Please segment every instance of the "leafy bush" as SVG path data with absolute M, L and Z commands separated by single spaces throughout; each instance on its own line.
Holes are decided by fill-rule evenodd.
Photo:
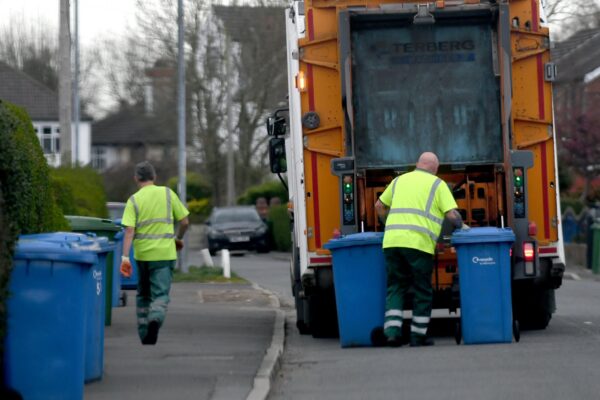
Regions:
M 276 250 L 283 251 L 290 251 L 291 247 L 291 238 L 290 221 L 286 205 L 282 205 L 278 206 L 272 206 L 269 211 L 267 224 L 268 223 L 272 237 L 272 242 Z
M 62 167 L 52 170 L 52 176 L 58 186 L 68 186 L 73 196 L 75 209 L 74 215 L 97 217 L 103 218 L 108 216 L 108 212 L 106 206 L 106 196 L 102 178 L 97 171 L 89 167 Z M 64 198 L 59 195 L 59 199 L 67 209 L 73 207 L 69 200 Z
M 286 203 L 288 200 L 288 195 L 287 191 L 281 182 L 277 181 L 271 181 L 260 185 L 249 188 L 243 195 L 238 198 L 238 204 L 247 205 L 254 205 L 257 199 L 261 197 L 265 197 L 269 202 L 271 198 L 278 197 L 280 198 L 282 203 Z
M 190 218 L 193 223 L 201 223 L 205 221 L 208 217 L 212 209 L 210 199 L 207 198 L 203 199 L 193 199 L 188 202 L 187 207 L 190 213 Z
M 200 174 L 193 172 L 188 172 L 186 175 L 186 195 L 187 201 L 209 198 L 212 196 L 212 192 L 211 188 L 209 184 Z M 178 192 L 178 177 L 173 177 L 169 179 L 167 184 L 173 191 Z
M 68 225 L 55 201 L 49 177 L 49 169 L 31 122 L 25 110 L 0 100 L 0 270 L 0 388 L 2 384 L 3 372 L 4 338 L 7 314 L 6 303 L 11 272 L 14 245 L 18 234 L 68 230 Z
M 563 196 L 560 198 L 561 204 L 561 212 L 563 213 L 569 208 L 571 208 L 576 215 L 579 215 L 583 209 L 585 205 L 579 198 L 574 198 Z

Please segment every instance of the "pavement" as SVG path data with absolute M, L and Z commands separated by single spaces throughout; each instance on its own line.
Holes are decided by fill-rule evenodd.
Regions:
M 574 264 L 567 264 L 565 271 L 564 278 L 570 280 L 585 280 L 600 281 L 600 274 L 594 274 L 592 270 L 582 266 Z
M 113 308 L 112 325 L 105 328 L 104 379 L 86 385 L 84 396 L 88 400 L 121 399 L 143 400 L 164 399 L 242 399 L 257 400 L 266 398 L 270 389 L 271 379 L 283 350 L 285 314 L 280 309 L 277 297 L 253 284 L 218 284 L 174 283 L 171 292 L 171 301 L 165 323 L 159 333 L 158 343 L 154 346 L 141 345 L 136 331 L 135 292 L 129 290 L 127 307 Z

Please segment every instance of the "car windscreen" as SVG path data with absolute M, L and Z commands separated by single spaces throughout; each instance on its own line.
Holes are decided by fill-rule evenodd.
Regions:
M 219 224 L 239 222 L 257 222 L 261 221 L 256 211 L 252 209 L 230 209 L 226 210 L 221 210 L 216 212 L 213 217 L 212 222 L 215 224 Z

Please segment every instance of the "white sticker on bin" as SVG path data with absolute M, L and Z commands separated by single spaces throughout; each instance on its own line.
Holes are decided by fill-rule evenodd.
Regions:
M 484 265 L 496 265 L 496 260 L 492 257 L 478 257 L 476 256 L 472 258 L 472 262 L 475 264 Z

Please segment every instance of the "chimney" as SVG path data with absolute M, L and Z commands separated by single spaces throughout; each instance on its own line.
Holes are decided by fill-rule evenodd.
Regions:
M 145 109 L 146 115 L 153 115 L 155 110 L 164 108 L 168 104 L 173 102 L 175 98 L 175 79 L 176 71 L 175 66 L 171 61 L 164 59 L 160 59 L 155 62 L 153 67 L 146 69 L 145 73 L 148 80 L 144 90 Z

